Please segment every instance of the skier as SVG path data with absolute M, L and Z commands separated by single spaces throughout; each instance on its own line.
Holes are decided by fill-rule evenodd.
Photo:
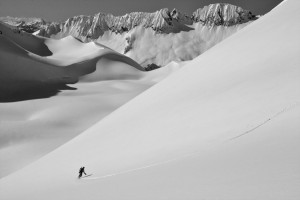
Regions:
M 85 170 L 85 167 L 81 167 L 79 170 L 79 174 L 78 178 L 81 178 L 83 173 L 86 175 L 87 175 L 84 170 Z

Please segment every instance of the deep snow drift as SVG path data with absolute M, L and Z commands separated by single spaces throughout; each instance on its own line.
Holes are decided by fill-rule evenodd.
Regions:
M 300 26 L 290 19 L 298 19 L 300 3 L 296 0 L 289 0 L 284 2 L 268 14 L 210 50 L 120 108 L 80 135 L 28 167 L 0 180 L 0 196 L 4 199 L 78 199 L 194 199 L 299 199 L 300 175 L 299 145 L 300 91 L 300 58 L 300 40 L 298 36 Z M 77 171 L 82 165 L 86 166 L 86 171 L 94 174 L 89 178 L 77 180 Z

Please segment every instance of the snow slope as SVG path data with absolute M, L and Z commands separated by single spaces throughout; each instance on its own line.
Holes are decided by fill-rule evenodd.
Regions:
M 300 175 L 299 147 L 300 89 L 300 60 L 298 56 L 300 52 L 299 25 L 290 20 L 300 18 L 298 0 L 289 0 L 283 2 L 271 12 L 197 58 L 183 68 L 154 86 L 108 116 L 76 138 L 24 169 L 0 180 L 0 196 L 4 199 L 81 199 L 263 199 L 299 199 Z M 86 166 L 86 171 L 94 174 L 89 178 L 80 180 L 76 179 L 78 169 L 82 165 Z
M 161 69 L 147 73 L 134 61 L 109 49 L 102 45 L 94 42 L 83 43 L 70 36 L 59 40 L 48 39 L 21 32 L 13 27 L 4 24 L 0 24 L 1 33 L 0 38 L 0 162 L 0 178 L 19 169 L 41 157 L 82 132 L 123 104 L 179 68 L 181 64 L 175 65 L 167 69 Z
M 83 43 L 70 36 L 66 38 L 59 40 L 48 39 L 32 35 L 18 30 L 5 24 L 1 23 L 0 28 L 1 33 L 0 37 L 1 47 L 0 57 L 1 71 L 0 87 L 1 93 L 1 101 L 7 101 L 17 99 L 17 95 L 21 99 L 29 90 L 38 89 L 43 94 L 42 90 L 47 91 L 51 89 L 54 93 L 56 88 L 50 88 L 59 85 L 76 82 L 80 76 L 88 74 L 96 70 L 98 61 L 102 58 L 108 58 L 113 61 L 120 61 L 133 67 L 123 67 L 122 70 L 140 74 L 144 69 L 138 64 L 131 59 L 110 49 L 92 42 L 88 43 Z

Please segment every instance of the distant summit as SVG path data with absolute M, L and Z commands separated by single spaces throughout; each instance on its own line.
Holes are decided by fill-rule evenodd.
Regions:
M 115 16 L 111 14 L 99 13 L 92 16 L 81 15 L 72 17 L 63 22 L 47 22 L 39 18 L 15 18 L 9 17 L 0 19 L 5 22 L 18 27 L 21 30 L 45 37 L 49 37 L 57 39 L 72 36 L 84 42 L 95 41 L 131 58 L 140 64 L 146 69 L 154 69 L 164 66 L 173 61 L 177 62 L 190 60 L 196 57 L 253 21 L 258 18 L 249 11 L 230 4 L 219 3 L 206 6 L 197 10 L 190 15 L 185 14 L 176 9 L 171 10 L 164 8 L 152 13 L 142 12 L 133 12 L 120 16 Z
M 253 20 L 255 20 L 257 17 L 247 10 L 245 10 L 240 7 L 229 4 L 220 3 L 218 4 L 212 4 L 203 8 L 198 9 L 193 13 L 192 18 L 194 22 L 201 22 L 204 24 L 215 25 L 219 25 L 230 26 L 247 22 Z
M 34 18 L 14 17 L 6 16 L 8 17 L 0 17 L 0 21 L 4 22 L 10 25 L 18 27 L 19 29 L 29 33 L 32 33 L 46 27 L 49 23 L 48 23 L 44 20 L 40 18 Z
M 207 25 L 226 26 L 230 26 L 247 22 L 257 18 L 249 11 L 233 5 L 227 4 L 212 4 L 199 9 L 198 9 L 190 16 L 182 13 L 176 9 L 171 10 L 165 8 L 152 13 L 142 12 L 134 12 L 120 16 L 116 16 L 109 14 L 99 13 L 93 16 L 85 16 L 83 15 L 70 18 L 63 23 L 54 23 L 41 30 L 40 35 L 48 37 L 59 32 L 68 33 L 76 37 L 85 37 L 91 39 L 96 39 L 104 34 L 105 31 L 111 31 L 117 33 L 127 32 L 138 26 L 145 28 L 151 28 L 157 33 L 164 34 L 173 33 L 177 33 L 181 31 L 186 31 L 190 30 L 189 25 L 199 22 Z
M 96 39 L 104 34 L 105 31 L 111 31 L 117 33 L 127 32 L 138 26 L 145 28 L 151 28 L 157 33 L 163 34 L 174 33 L 191 30 L 188 25 L 199 22 L 204 25 L 215 26 L 231 26 L 251 21 L 256 19 L 256 16 L 249 11 L 237 6 L 229 4 L 220 3 L 216 4 L 212 4 L 198 9 L 190 16 L 182 13 L 176 9 L 171 10 L 165 8 L 152 13 L 142 12 L 134 12 L 126 14 L 122 16 L 115 16 L 111 14 L 99 13 L 93 16 L 89 16 L 81 15 L 72 17 L 61 23 L 52 22 L 50 23 L 38 18 L 22 18 L 4 17 L 0 18 L 1 21 L 19 26 L 23 31 L 31 32 L 40 30 L 39 35 L 49 37 L 58 33 L 64 33 L 64 35 L 72 35 L 76 37 L 91 39 Z

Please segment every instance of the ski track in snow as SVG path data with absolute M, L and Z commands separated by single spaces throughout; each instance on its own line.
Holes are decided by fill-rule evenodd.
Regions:
M 273 119 L 284 113 L 297 106 L 298 106 L 299 102 L 297 102 L 293 104 L 289 106 L 288 106 L 276 113 L 272 116 L 263 122 L 252 128 L 237 136 L 230 138 L 229 141 L 237 139 L 252 132 L 269 122 Z
M 137 171 L 165 164 L 172 162 L 189 157 L 197 156 L 199 153 L 199 151 L 198 151 L 176 158 L 170 159 L 165 161 L 159 162 L 145 166 L 127 170 L 119 172 L 106 175 L 98 177 L 91 177 L 83 178 L 80 180 L 97 180 L 115 176 L 120 175 L 121 175 Z M 272 120 L 273 119 L 286 112 L 296 107 L 300 104 L 300 102 L 295 102 L 297 103 L 292 104 L 289 106 L 288 106 L 276 113 L 272 116 L 263 122 L 252 128 L 239 135 L 229 139 L 229 140 L 226 141 L 231 141 L 239 138 L 252 132 L 261 127 Z
M 106 175 L 98 177 L 83 178 L 82 180 L 95 180 L 102 179 L 119 175 L 121 175 L 137 171 L 145 169 L 152 167 L 153 167 L 165 164 L 182 159 L 188 157 L 194 156 L 198 154 L 198 152 L 196 153 L 188 154 L 184 156 L 177 158 L 171 159 L 164 161 L 155 163 L 145 166 L 136 168 L 123 171 Z

